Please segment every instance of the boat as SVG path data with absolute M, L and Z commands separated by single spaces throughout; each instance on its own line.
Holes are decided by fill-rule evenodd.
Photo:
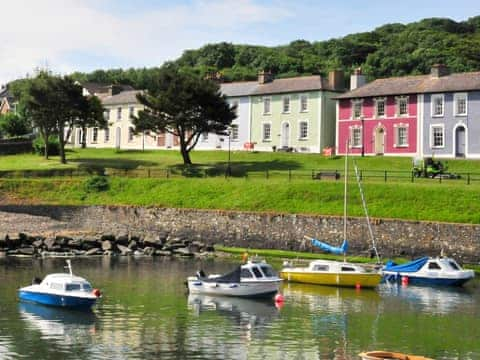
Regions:
M 19 300 L 27 302 L 31 302 L 44 305 L 76 309 L 90 309 L 96 303 L 97 299 L 101 297 L 101 292 L 97 289 L 93 289 L 89 282 L 83 278 L 73 274 L 70 260 L 66 260 L 69 273 L 56 273 L 47 275 L 43 280 L 34 279 L 33 284 L 19 289 L 18 292 Z
M 276 273 L 272 267 L 264 261 L 256 259 L 247 260 L 247 263 L 239 266 L 229 273 L 222 275 L 211 275 L 207 276 L 202 270 L 198 271 L 196 275 L 188 277 L 187 282 L 190 294 L 200 294 L 230 296 L 247 297 L 271 297 L 278 292 L 282 279 L 278 277 Z
M 402 265 L 398 265 L 390 261 L 384 266 L 382 270 L 385 281 L 389 282 L 398 281 L 402 281 L 403 284 L 422 285 L 447 286 L 461 286 L 475 277 L 474 270 L 464 270 L 454 259 L 447 257 L 423 257 Z
M 381 282 L 382 276 L 380 272 L 374 269 L 369 271 L 364 267 L 358 264 L 351 263 L 346 261 L 346 253 L 348 248 L 347 233 L 347 197 L 348 151 L 348 143 L 347 146 L 347 155 L 345 158 L 344 205 L 343 234 L 343 243 L 339 248 L 308 236 L 304 238 L 309 240 L 314 247 L 317 247 L 327 252 L 344 255 L 344 261 L 322 260 L 317 260 L 311 261 L 307 267 L 293 267 L 290 262 L 285 262 L 283 267 L 279 274 L 281 278 L 288 281 L 321 285 L 351 287 L 362 288 L 374 288 Z M 370 234 L 373 246 L 372 248 L 379 262 L 378 253 L 376 249 L 373 235 L 364 198 L 357 167 L 355 165 L 355 171 Z
M 433 360 L 433 359 L 421 356 L 414 355 L 410 355 L 401 353 L 385 351 L 373 351 L 369 352 L 363 352 L 359 354 L 360 358 L 363 360 Z

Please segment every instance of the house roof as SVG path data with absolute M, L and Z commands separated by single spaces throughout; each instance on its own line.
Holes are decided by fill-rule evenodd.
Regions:
M 229 97 L 247 96 L 252 94 L 258 85 L 258 81 L 246 81 L 242 82 L 223 83 L 220 85 L 220 89 L 223 94 Z
M 460 91 L 480 90 L 480 72 L 471 72 L 467 73 L 457 73 L 438 77 L 434 77 L 430 75 L 425 75 L 398 77 L 379 79 L 358 88 L 336 97 L 336 99 L 344 99 L 365 97 L 410 94 L 433 93 Z
M 128 85 L 118 84 L 108 84 L 91 82 L 87 82 L 82 84 L 83 87 L 92 95 L 102 93 L 107 93 L 111 87 L 114 87 L 120 91 L 127 91 L 134 90 L 133 86 Z
M 255 90 L 251 95 L 259 95 L 283 93 L 307 91 L 318 90 L 333 90 L 326 79 L 319 75 L 314 75 L 312 76 L 296 77 L 290 78 L 278 79 L 274 79 L 273 81 L 262 84 L 258 84 Z
M 124 91 L 112 96 L 108 96 L 101 99 L 103 105 L 115 105 L 130 104 L 134 104 L 138 103 L 137 96 L 137 94 L 144 92 L 141 90 L 130 90 L 128 91 Z

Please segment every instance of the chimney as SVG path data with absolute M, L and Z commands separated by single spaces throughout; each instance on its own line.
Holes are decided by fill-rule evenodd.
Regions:
M 449 75 L 449 70 L 447 66 L 443 64 L 434 64 L 431 68 L 431 74 L 430 74 L 432 78 L 439 78 L 443 76 Z
M 258 74 L 258 83 L 260 84 L 264 84 L 273 81 L 273 76 L 271 72 L 269 70 L 268 72 L 263 70 Z
M 350 90 L 353 90 L 362 86 L 366 84 L 366 79 L 365 75 L 362 74 L 361 68 L 356 68 L 350 78 Z
M 224 79 L 223 74 L 217 71 L 215 73 L 215 71 L 213 72 L 208 72 L 203 79 L 208 80 L 218 83 L 223 83 L 224 81 Z
M 328 80 L 330 87 L 334 90 L 344 90 L 345 86 L 344 81 L 344 74 L 342 70 L 332 70 L 334 71 L 330 71 L 328 76 Z

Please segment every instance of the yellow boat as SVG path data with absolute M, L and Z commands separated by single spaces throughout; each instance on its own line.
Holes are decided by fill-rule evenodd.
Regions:
M 384 351 L 373 351 L 369 352 L 363 352 L 359 354 L 359 355 L 362 360 L 433 360 L 433 359 L 421 356 L 414 355 L 410 355 L 399 353 Z
M 282 279 L 293 282 L 333 286 L 365 288 L 374 288 L 380 283 L 382 276 L 380 272 L 372 271 L 368 271 L 360 265 L 346 262 L 333 261 L 327 260 L 314 260 L 309 263 L 308 267 L 293 267 L 289 264 L 285 264 L 279 275 Z

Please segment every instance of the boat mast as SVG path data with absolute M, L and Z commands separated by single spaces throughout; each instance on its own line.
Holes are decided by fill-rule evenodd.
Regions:
M 344 174 L 344 209 L 343 228 L 343 241 L 347 240 L 347 190 L 348 168 L 348 155 L 350 143 L 350 137 L 348 137 L 346 144 L 346 149 L 345 162 L 344 167 L 345 165 Z M 346 255 L 344 252 L 344 262 L 346 262 Z
M 66 260 L 67 266 L 67 267 L 69 270 L 70 277 L 71 275 L 73 278 L 73 274 L 71 264 L 71 260 L 69 259 Z

